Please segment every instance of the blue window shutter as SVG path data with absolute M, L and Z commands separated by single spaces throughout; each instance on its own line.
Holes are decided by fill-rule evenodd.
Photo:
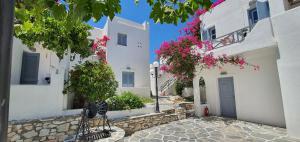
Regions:
M 118 41 L 117 41 L 120 46 L 122 42 L 121 36 L 122 35 L 118 33 Z
M 35 53 L 23 52 L 22 63 L 21 73 L 20 84 L 37 84 L 38 82 L 39 63 L 40 55 L 39 53 Z
M 265 18 L 270 17 L 270 12 L 269 5 L 268 1 L 263 2 L 257 1 L 256 4 L 256 6 L 258 14 L 258 19 L 260 20 Z

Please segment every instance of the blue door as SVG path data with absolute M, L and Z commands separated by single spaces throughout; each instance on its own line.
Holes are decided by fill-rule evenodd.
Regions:
M 38 82 L 39 65 L 40 55 L 39 53 L 35 53 L 23 52 L 22 63 L 21 73 L 20 84 L 37 84 Z
M 235 97 L 234 88 L 233 77 L 226 77 L 224 78 L 219 78 L 218 80 L 219 88 L 220 104 L 221 110 L 221 114 L 223 117 L 236 118 L 236 110 Z

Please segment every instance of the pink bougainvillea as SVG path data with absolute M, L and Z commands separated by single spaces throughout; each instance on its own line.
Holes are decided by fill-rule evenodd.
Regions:
M 221 56 L 215 57 L 211 51 L 213 48 L 213 44 L 209 41 L 201 41 L 200 27 L 201 21 L 199 16 L 208 11 L 202 9 L 197 11 L 193 20 L 187 23 L 186 27 L 180 30 L 181 36 L 174 40 L 167 42 L 166 41 L 162 43 L 159 49 L 155 51 L 159 59 L 163 59 L 165 63 L 160 69 L 164 71 L 168 72 L 180 79 L 188 80 L 193 79 L 195 70 L 197 65 L 202 69 L 209 69 L 214 67 L 218 67 L 221 69 L 224 64 L 231 64 L 239 66 L 242 69 L 247 65 L 253 66 L 255 70 L 259 70 L 259 66 L 255 66 L 250 64 L 246 62 L 244 58 L 237 56 L 230 56 L 225 55 L 225 54 Z M 212 9 L 226 0 L 217 0 L 211 7 Z
M 111 39 L 107 36 L 105 34 L 102 38 L 98 38 L 98 36 L 94 41 L 92 45 L 92 51 L 95 52 L 95 53 L 98 57 L 99 60 L 102 61 L 106 62 L 106 48 L 105 50 L 108 40 L 109 40 Z

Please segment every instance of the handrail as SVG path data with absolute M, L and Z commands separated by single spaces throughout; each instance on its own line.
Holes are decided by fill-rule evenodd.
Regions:
M 292 5 L 300 4 L 300 0 L 288 0 L 288 2 Z
M 170 86 L 176 81 L 176 78 L 172 78 L 163 83 L 160 87 L 160 91 L 162 92 L 163 91 Z
M 239 43 L 245 40 L 245 38 L 251 30 L 252 28 L 248 26 L 243 28 L 230 33 L 219 37 L 211 41 L 213 49 L 217 49 L 225 46 L 237 43 Z

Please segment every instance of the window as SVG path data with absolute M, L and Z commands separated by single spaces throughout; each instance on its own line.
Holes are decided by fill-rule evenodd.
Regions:
M 134 72 L 122 72 L 122 87 L 134 87 Z
M 125 34 L 118 33 L 118 42 L 117 40 L 118 44 L 119 45 L 127 46 L 127 35 Z
M 38 79 L 39 67 L 40 55 L 39 53 L 35 53 L 23 52 L 22 63 L 21 73 L 20 84 L 38 84 Z
M 248 15 L 249 13 L 249 20 L 250 26 L 254 26 L 258 21 L 258 15 L 257 8 L 256 8 L 249 10 L 249 11 Z
M 207 30 L 202 30 L 202 40 L 204 41 L 208 40 L 208 35 Z
M 216 31 L 215 27 L 212 27 L 208 29 L 209 36 L 210 40 L 212 40 L 216 39 Z

